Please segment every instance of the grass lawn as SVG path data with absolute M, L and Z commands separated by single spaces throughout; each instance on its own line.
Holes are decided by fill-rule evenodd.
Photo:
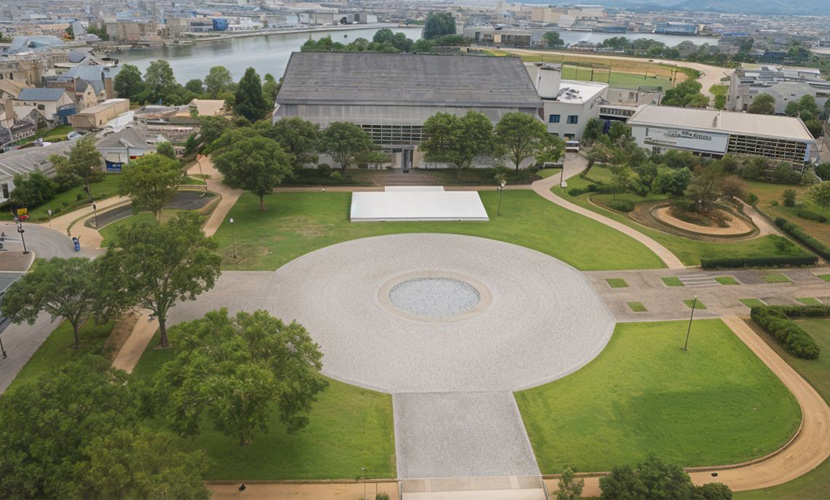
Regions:
M 720 277 L 716 277 L 715 280 L 722 285 L 737 285 L 739 284 L 737 280 L 733 277 L 731 276 L 722 276 Z
M 647 312 L 647 308 L 640 302 L 627 302 L 628 307 L 634 312 Z
M 71 323 L 64 321 L 49 336 L 20 371 L 10 386 L 8 390 L 12 390 L 36 381 L 41 376 L 62 365 L 91 353 L 99 354 L 106 340 L 109 336 L 114 326 L 114 321 L 103 324 L 97 324 L 93 321 L 88 321 L 81 329 L 79 335 L 81 346 L 77 349 L 70 348 L 74 342 Z
M 830 319 L 808 319 L 798 321 L 799 325 L 811 335 L 822 350 L 822 354 L 817 360 L 807 360 L 794 357 L 785 350 L 767 333 L 758 328 L 754 328 L 759 336 L 780 356 L 786 361 L 814 387 L 825 400 L 830 402 L 830 356 L 826 355 L 830 352 Z M 735 493 L 733 497 L 737 500 L 774 499 L 786 500 L 826 498 L 830 487 L 830 460 L 827 460 L 817 468 L 805 475 L 785 484 L 766 489 Z
M 620 278 L 609 278 L 611 279 L 606 279 L 606 281 L 611 288 L 625 288 L 629 286 L 624 279 Z
M 816 276 L 826 282 L 830 282 L 830 274 L 825 274 L 823 275 Z
M 204 450 L 213 463 L 205 477 L 212 480 L 267 480 L 290 479 L 351 479 L 360 475 L 362 466 L 366 466 L 368 477 L 396 477 L 393 416 L 391 395 L 363 389 L 329 379 L 330 387 L 320 395 L 311 412 L 308 426 L 293 434 L 288 434 L 279 420 L 279 412 L 275 406 L 270 419 L 270 433 L 257 434 L 248 446 L 239 446 L 237 439 L 214 430 L 208 421 L 204 423 L 201 433 L 192 440 L 183 438 L 180 443 L 183 448 Z M 174 350 L 158 350 L 151 348 L 159 342 L 155 338 L 132 374 L 136 378 L 149 379 L 161 365 L 173 356 Z M 173 335 L 171 342 L 176 343 Z
M 781 273 L 771 273 L 763 276 L 763 280 L 768 283 L 790 283 L 792 282 L 788 277 Z
M 538 175 L 543 178 L 547 178 L 560 172 L 561 170 L 562 169 L 554 168 L 547 168 L 549 169 L 545 169 L 537 171 L 537 175 Z
M 184 185 L 205 185 L 206 181 L 202 178 L 191 176 L 185 176 L 181 184 Z
M 63 125 L 50 130 L 40 129 L 32 136 L 22 139 L 16 143 L 22 145 L 36 141 L 38 138 L 42 138 L 46 142 L 59 142 L 67 139 L 67 134 L 73 131 L 72 125 Z
M 729 89 L 729 85 L 712 85 L 709 89 L 709 91 L 712 95 L 716 96 L 721 95 L 727 95 Z
M 687 299 L 683 302 L 691 309 L 694 304 L 695 309 L 705 310 L 708 308 L 698 299 L 695 304 L 695 299 Z
M 688 322 L 620 323 L 604 352 L 584 368 L 562 379 L 515 395 L 542 473 L 559 473 L 567 465 L 578 471 L 609 471 L 614 465 L 635 464 L 651 453 L 684 467 L 735 463 L 761 456 L 778 448 L 790 438 L 800 424 L 800 409 L 795 399 L 777 377 L 719 320 L 696 320 L 693 325 L 688 353 L 681 350 Z
M 353 223 L 348 220 L 351 192 L 276 193 L 266 198 L 266 212 L 258 211 L 258 198 L 248 193 L 243 195 L 228 214 L 235 219 L 235 237 L 238 259 L 234 260 L 231 255 L 231 232 L 228 222 L 223 223 L 215 235 L 227 269 L 248 270 L 272 270 L 308 252 L 344 241 L 373 236 L 401 233 L 451 233 L 489 238 L 521 245 L 556 257 L 582 270 L 646 269 L 663 267 L 662 261 L 643 245 L 619 232 L 548 202 L 530 190 L 503 191 L 500 217 L 496 215 L 499 192 L 489 191 L 479 193 L 491 218 L 490 222 L 409 222 Z
M 106 247 L 115 236 L 118 228 L 122 226 L 134 224 L 138 222 L 155 220 L 155 217 L 149 212 L 142 212 L 108 224 L 99 230 L 99 232 L 103 239 L 101 246 Z M 161 214 L 165 214 L 164 210 Z
M 750 308 L 759 307 L 766 305 L 762 300 L 755 298 L 748 298 L 746 299 L 739 299 L 740 302 L 744 305 Z
M 796 300 L 801 303 L 805 305 L 811 306 L 814 305 L 822 305 L 822 302 L 815 298 L 811 297 L 807 297 L 805 298 L 797 298 Z
M 663 277 L 662 280 L 665 285 L 671 287 L 682 287 L 684 286 L 679 277 Z
M 812 255 L 795 245 L 791 253 L 783 253 L 775 246 L 775 238 L 768 236 L 747 240 L 718 242 L 697 240 L 669 234 L 640 224 L 619 213 L 599 207 L 590 201 L 588 193 L 577 196 L 570 196 L 567 192 L 570 188 L 585 187 L 591 183 L 577 176 L 568 180 L 568 187 L 564 190 L 555 185 L 551 191 L 566 200 L 627 225 L 650 237 L 664 246 L 679 258 L 685 265 L 699 265 L 702 258 L 751 257 L 786 255 Z M 653 195 L 642 197 L 629 193 L 618 195 L 616 199 L 627 199 L 635 202 L 656 199 Z M 590 178 L 604 181 L 605 169 L 594 167 L 589 173 Z M 612 195 L 598 195 L 601 199 L 610 199 Z
M 799 226 L 810 235 L 824 242 L 830 241 L 830 222 L 822 223 L 801 218 L 796 214 L 801 210 L 820 215 L 821 209 L 810 202 L 805 195 L 808 188 L 803 186 L 781 185 L 754 181 L 748 183 L 747 191 L 755 194 L 760 198 L 756 206 L 770 218 L 782 217 Z M 782 200 L 784 191 L 790 189 L 795 190 L 797 194 L 796 203 L 804 205 L 800 207 L 785 207 Z M 777 207 L 772 205 L 772 201 L 778 201 Z
M 86 194 L 85 186 L 78 186 L 55 196 L 52 200 L 40 206 L 29 210 L 30 221 L 35 222 L 45 222 L 49 220 L 48 210 L 52 209 L 53 213 L 53 217 L 63 215 L 81 207 L 89 204 L 89 198 Z M 105 175 L 102 182 L 91 184 L 91 188 L 94 199 L 97 200 L 108 198 L 117 195 L 120 175 L 116 174 Z M 0 211 L 0 220 L 11 220 L 11 214 L 7 211 Z M 80 194 L 82 199 L 77 199 Z

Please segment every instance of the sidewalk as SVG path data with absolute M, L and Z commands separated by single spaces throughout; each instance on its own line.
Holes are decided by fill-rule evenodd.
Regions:
M 66 214 L 54 218 L 49 222 L 42 223 L 38 225 L 60 232 L 65 235 L 79 238 L 82 248 L 99 249 L 103 239 L 97 229 L 84 226 L 85 221 L 94 215 L 92 204 Z M 101 213 L 111 208 L 130 203 L 129 197 L 117 196 L 95 202 L 97 213 Z
M 196 160 L 196 164 L 188 170 L 188 174 L 192 176 L 197 176 L 201 174 L 208 175 L 211 177 L 206 179 L 207 189 L 221 196 L 221 200 L 214 209 L 203 228 L 204 233 L 208 236 L 212 236 L 218 229 L 226 218 L 231 209 L 236 203 L 238 199 L 244 192 L 243 190 L 233 189 L 228 187 L 222 183 L 222 176 L 216 169 L 209 157 L 199 155 Z

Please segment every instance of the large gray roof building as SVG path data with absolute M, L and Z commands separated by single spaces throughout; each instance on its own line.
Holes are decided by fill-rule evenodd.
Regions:
M 386 149 L 411 148 L 420 142 L 422 126 L 426 119 L 438 112 L 462 115 L 471 110 L 483 113 L 495 123 L 507 112 L 522 112 L 538 116 L 543 103 L 519 57 L 447 56 L 427 54 L 337 53 L 292 53 L 278 96 L 274 119 L 298 116 L 324 127 L 335 121 L 348 121 L 362 126 L 372 137 L 373 141 Z

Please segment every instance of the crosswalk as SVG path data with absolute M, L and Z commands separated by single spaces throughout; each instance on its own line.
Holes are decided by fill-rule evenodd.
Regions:
M 703 288 L 716 286 L 720 285 L 712 276 L 705 274 L 691 274 L 687 275 L 682 275 L 678 277 L 685 287 L 692 288 Z

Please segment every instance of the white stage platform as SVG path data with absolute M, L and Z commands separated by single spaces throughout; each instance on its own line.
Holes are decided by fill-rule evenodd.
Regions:
M 384 192 L 353 192 L 349 219 L 353 222 L 402 221 L 490 221 L 477 191 L 446 191 L 440 186 L 397 187 L 386 187 Z

